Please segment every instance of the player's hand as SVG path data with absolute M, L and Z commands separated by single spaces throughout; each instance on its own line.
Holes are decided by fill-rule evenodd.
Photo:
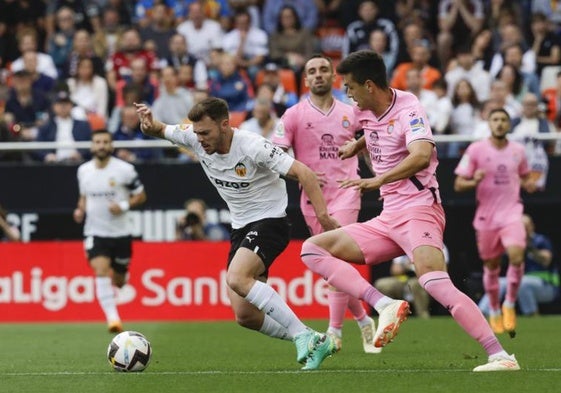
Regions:
M 109 205 L 109 211 L 114 215 L 119 215 L 123 213 L 123 211 L 120 206 L 120 205 L 114 202 L 110 202 Z
M 485 175 L 485 170 L 481 169 L 478 169 L 474 172 L 473 179 L 475 181 L 477 185 L 478 184 L 482 181 Z
M 315 172 L 319 185 L 322 187 L 326 184 L 327 184 L 327 180 L 326 173 L 324 172 Z
M 76 208 L 73 213 L 73 218 L 76 223 L 81 224 L 83 221 L 85 216 L 85 212 L 81 209 L 80 208 Z
M 537 184 L 535 181 L 531 180 L 523 183 L 523 187 L 525 191 L 529 193 L 533 193 L 537 191 L 538 189 Z
M 353 188 L 360 191 L 361 193 L 378 190 L 382 185 L 380 181 L 379 177 L 372 177 L 374 178 L 362 179 L 350 179 L 339 181 L 340 185 L 340 188 Z
M 326 217 L 318 217 L 318 219 L 324 231 L 327 231 L 339 228 L 341 226 L 338 221 L 331 216 L 329 215 L 324 216 Z
M 134 104 L 136 108 L 136 111 L 139 116 L 140 120 L 140 124 L 141 130 L 145 131 L 146 130 L 150 130 L 153 126 L 153 116 L 150 108 L 145 104 L 140 104 L 135 102 Z
M 356 145 L 357 141 L 353 139 L 346 141 L 343 145 L 339 147 L 338 154 L 341 159 L 346 159 L 352 157 L 357 154 L 356 153 Z

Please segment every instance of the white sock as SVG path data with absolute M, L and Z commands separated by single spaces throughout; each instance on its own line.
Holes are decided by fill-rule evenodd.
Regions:
M 256 280 L 245 299 L 274 320 L 282 326 L 287 329 L 288 333 L 293 337 L 306 330 L 306 326 L 300 321 L 296 315 L 271 286 Z
M 329 328 L 328 326 L 327 332 L 332 334 L 339 338 L 343 337 L 342 336 L 342 329 L 336 328 L 330 326 Z
M 362 328 L 371 324 L 371 319 L 367 314 L 363 319 L 359 320 L 357 320 L 357 322 L 360 328 Z
M 265 314 L 263 324 L 259 331 L 260 332 L 266 335 L 274 338 L 278 338 L 283 340 L 292 341 L 293 337 L 289 334 L 288 330 L 273 319 L 268 315 Z
M 121 321 L 117 310 L 116 303 L 115 293 L 112 285 L 111 278 L 107 277 L 95 277 L 96 295 L 97 299 L 105 315 L 108 322 L 117 321 Z
M 395 301 L 395 299 L 385 296 L 378 300 L 374 306 L 375 309 L 378 313 L 379 314 L 390 304 Z

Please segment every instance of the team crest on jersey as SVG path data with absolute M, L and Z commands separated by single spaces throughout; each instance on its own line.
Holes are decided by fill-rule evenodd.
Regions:
M 115 179 L 114 178 L 110 178 L 109 180 L 109 184 L 111 187 L 115 187 L 117 183 Z
M 240 162 L 236 164 L 235 169 L 236 174 L 241 177 L 245 177 L 247 175 L 247 171 L 246 166 L 242 163 Z
M 422 134 L 426 133 L 426 130 L 423 119 L 419 117 L 412 119 L 409 124 L 410 124 L 412 133 L 415 134 Z
M 389 122 L 387 129 L 387 133 L 389 134 L 393 134 L 392 133 L 394 129 L 394 126 L 395 120 L 393 119 L 392 118 Z
M 348 129 L 350 126 L 350 122 L 347 116 L 343 116 L 342 122 L 342 126 L 346 129 Z

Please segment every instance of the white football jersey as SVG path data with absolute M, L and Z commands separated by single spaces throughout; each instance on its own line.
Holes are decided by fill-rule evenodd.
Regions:
M 279 175 L 286 175 L 295 160 L 262 136 L 247 131 L 235 129 L 229 153 L 225 154 L 206 154 L 190 125 L 183 124 L 174 126 L 168 125 L 165 130 L 165 138 L 178 145 L 189 147 L 195 151 L 207 176 L 227 204 L 231 214 L 232 228 L 236 229 L 241 228 L 250 223 L 266 218 L 277 218 L 285 216 L 288 199 L 285 182 Z
M 111 157 L 107 165 L 103 168 L 97 168 L 93 159 L 79 166 L 77 173 L 80 196 L 85 196 L 86 202 L 86 216 L 84 228 L 84 236 L 116 237 L 127 236 L 131 234 L 131 230 L 127 212 L 119 215 L 113 215 L 109 210 L 109 202 L 113 201 L 117 203 L 121 201 L 128 201 L 131 194 L 137 194 L 145 190 L 133 165 L 117 158 Z

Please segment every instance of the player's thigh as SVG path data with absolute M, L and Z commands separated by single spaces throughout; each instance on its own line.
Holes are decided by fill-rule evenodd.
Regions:
M 415 266 L 415 270 L 418 277 L 419 277 L 426 273 L 434 271 L 446 271 L 446 265 L 443 254 L 442 249 L 438 248 L 434 246 L 425 245 L 417 247 L 413 251 L 413 262 Z
M 484 261 L 489 261 L 494 260 L 501 257 L 500 256 L 504 253 L 505 249 L 501 242 L 500 233 L 498 230 L 477 230 L 476 235 L 477 247 L 480 258 Z
M 519 264 L 523 262 L 524 258 L 524 253 L 526 246 L 526 233 L 522 221 L 508 224 L 500 230 L 501 241 L 505 249 L 511 263 Z

